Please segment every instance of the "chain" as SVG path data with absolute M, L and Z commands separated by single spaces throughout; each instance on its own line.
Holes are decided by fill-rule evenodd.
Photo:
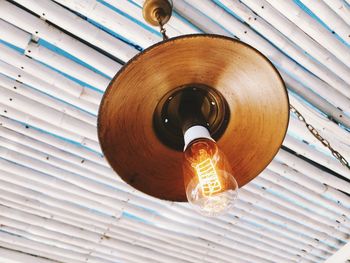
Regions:
M 329 141 L 322 137 L 316 129 L 310 124 L 306 121 L 304 117 L 295 107 L 290 104 L 290 111 L 302 122 L 303 122 L 312 135 L 318 140 L 326 147 L 329 149 L 332 154 L 341 164 L 349 169 L 350 169 L 349 162 L 337 151 L 330 145 Z
M 161 35 L 162 33 L 163 39 L 163 40 L 167 40 L 168 38 L 168 36 L 166 34 L 166 28 L 165 30 L 164 26 L 162 22 L 162 19 L 160 13 L 161 12 L 157 12 L 156 14 L 156 18 L 159 24 L 160 30 Z

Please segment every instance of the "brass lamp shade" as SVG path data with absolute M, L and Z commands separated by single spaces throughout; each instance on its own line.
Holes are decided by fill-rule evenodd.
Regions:
M 252 180 L 269 164 L 279 149 L 286 133 L 289 119 L 289 104 L 287 92 L 283 81 L 277 71 L 267 58 L 253 48 L 239 41 L 226 37 L 214 35 L 185 35 L 159 43 L 145 50 L 128 62 L 117 74 L 111 82 L 103 98 L 100 108 L 98 120 L 98 130 L 100 143 L 104 154 L 112 167 L 124 181 L 142 192 L 161 199 L 176 201 L 187 201 L 186 197 L 182 172 L 183 153 L 165 145 L 157 137 L 153 123 L 154 112 L 158 104 L 166 94 L 182 86 L 194 83 L 206 85 L 219 92 L 226 101 L 231 113 L 225 130 L 217 142 L 219 147 L 226 155 L 232 167 L 234 175 L 240 187 Z

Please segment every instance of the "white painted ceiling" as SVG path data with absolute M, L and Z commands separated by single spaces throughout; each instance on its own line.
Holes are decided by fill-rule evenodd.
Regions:
M 71 263 L 92 262 L 97 263 L 128 262 L 211 262 L 215 263 L 276 262 L 323 262 L 349 241 L 350 227 L 350 170 L 341 164 L 312 136 L 298 119 L 291 115 L 288 134 L 278 155 L 262 174 L 239 191 L 239 200 L 229 215 L 216 218 L 202 217 L 191 210 L 188 205 L 157 200 L 133 189 L 120 180 L 110 168 L 101 154 L 96 131 L 96 116 L 101 98 L 109 82 L 121 66 L 141 50 L 161 40 L 158 29 L 147 26 L 142 18 L 142 0 L 16 0 L 12 1 L 0 0 L 0 239 L 0 262 L 64 262 Z M 206 32 L 220 34 L 238 38 L 259 50 L 269 58 L 279 70 L 287 85 L 291 102 L 320 133 L 349 161 L 350 153 L 350 2 L 346 0 L 174 0 L 175 14 L 166 27 L 169 36 Z M 344 257 L 333 262 L 346 262 Z

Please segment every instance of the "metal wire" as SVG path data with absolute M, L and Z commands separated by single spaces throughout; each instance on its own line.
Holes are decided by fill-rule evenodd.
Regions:
M 329 141 L 322 137 L 316 129 L 310 124 L 306 121 L 304 117 L 294 106 L 290 104 L 290 111 L 302 122 L 303 122 L 312 135 L 324 145 L 322 146 L 324 146 L 329 149 L 332 154 L 342 165 L 346 167 L 350 170 L 349 162 L 337 151 L 332 147 Z

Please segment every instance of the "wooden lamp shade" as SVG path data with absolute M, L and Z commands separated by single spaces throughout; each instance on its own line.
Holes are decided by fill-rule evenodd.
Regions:
M 226 155 L 232 167 L 234 175 L 240 187 L 252 180 L 269 164 L 279 149 L 286 133 L 289 119 L 289 104 L 287 92 L 283 81 L 277 71 L 267 58 L 250 46 L 230 38 L 216 35 L 185 35 L 159 43 L 145 50 L 128 62 L 117 74 L 111 82 L 103 98 L 100 108 L 98 122 L 99 139 L 103 152 L 111 166 L 124 181 L 142 192 L 161 199 L 176 201 L 187 201 L 186 197 L 182 172 L 183 153 L 165 145 L 157 137 L 153 123 L 154 111 L 164 95 L 182 86 L 196 83 L 208 86 L 222 94 L 229 108 L 230 116 L 225 130 L 217 142 L 219 147 Z

